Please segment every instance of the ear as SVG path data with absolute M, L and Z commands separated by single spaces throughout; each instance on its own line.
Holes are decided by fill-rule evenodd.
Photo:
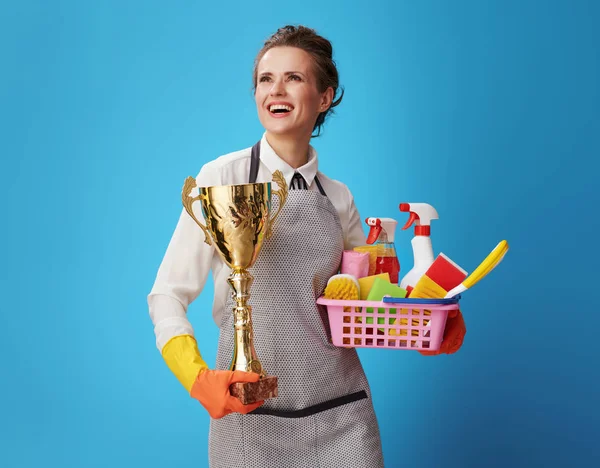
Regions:
M 320 112 L 324 112 L 330 108 L 334 95 L 334 91 L 332 87 L 328 87 L 321 95 L 320 108 Z

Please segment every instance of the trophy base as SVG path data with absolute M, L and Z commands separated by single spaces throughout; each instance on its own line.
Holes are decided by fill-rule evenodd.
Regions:
M 230 392 L 232 396 L 236 397 L 245 405 L 259 401 L 277 397 L 278 393 L 277 380 L 277 376 L 267 376 L 260 379 L 256 382 L 238 382 L 230 385 Z

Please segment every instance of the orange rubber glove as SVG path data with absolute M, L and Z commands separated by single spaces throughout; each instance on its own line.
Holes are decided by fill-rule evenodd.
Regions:
M 262 405 L 265 401 L 261 401 L 246 405 L 243 405 L 239 399 L 230 395 L 229 387 L 232 383 L 239 382 L 256 382 L 259 378 L 258 374 L 249 372 L 222 370 L 207 370 L 200 371 L 193 385 L 190 394 L 194 398 L 200 401 L 212 418 L 217 419 L 233 412 L 247 414 Z
M 237 371 L 219 370 L 210 370 L 201 355 L 194 337 L 190 335 L 180 335 L 169 340 L 162 350 L 163 357 L 169 368 L 189 393 L 191 397 L 199 400 L 213 418 L 219 418 L 234 411 L 245 414 L 255 409 L 263 403 L 263 401 L 248 405 L 243 405 L 240 400 L 230 395 L 229 385 L 236 382 L 256 382 L 259 378 L 258 374 Z
M 449 312 L 440 349 L 436 351 L 423 351 L 419 350 L 419 353 L 425 356 L 430 356 L 442 354 L 452 354 L 459 350 L 463 343 L 466 332 L 466 326 L 460 308 Z

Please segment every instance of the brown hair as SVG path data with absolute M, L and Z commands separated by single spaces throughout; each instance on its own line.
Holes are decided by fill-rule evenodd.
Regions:
M 341 94 L 336 101 L 335 97 L 339 87 L 339 75 L 333 57 L 333 50 L 330 41 L 317 34 L 315 30 L 304 26 L 297 26 L 287 25 L 277 30 L 270 38 L 266 40 L 255 60 L 253 72 L 253 89 L 256 90 L 257 82 L 257 70 L 258 64 L 266 52 L 271 48 L 287 46 L 299 48 L 310 54 L 313 60 L 315 75 L 319 92 L 324 92 L 327 88 L 332 87 L 334 92 L 334 97 L 329 108 L 318 115 L 313 131 L 317 129 L 317 134 L 312 136 L 318 137 L 327 115 L 334 112 L 333 108 L 340 104 L 344 93 L 342 88 Z

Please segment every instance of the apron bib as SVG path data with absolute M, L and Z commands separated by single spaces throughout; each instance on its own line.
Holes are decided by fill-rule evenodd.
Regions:
M 378 426 L 370 396 L 370 389 L 356 350 L 336 347 L 331 344 L 328 318 L 325 308 L 315 303 L 324 290 L 328 279 L 338 271 L 343 251 L 343 232 L 337 212 L 315 177 L 320 192 L 309 190 L 291 190 L 274 226 L 273 236 L 265 241 L 254 266 L 249 270 L 254 279 L 250 292 L 255 347 L 258 357 L 267 373 L 278 377 L 278 397 L 267 401 L 258 409 L 247 415 L 232 413 L 218 420 L 211 419 L 209 441 L 210 468 L 313 468 L 375 468 L 384 467 Z M 233 300 L 229 295 L 220 329 L 216 369 L 228 369 L 233 353 Z M 254 184 L 258 169 L 260 149 L 259 143 L 252 148 L 252 162 L 249 180 Z M 273 196 L 272 213 L 276 211 L 279 201 Z

